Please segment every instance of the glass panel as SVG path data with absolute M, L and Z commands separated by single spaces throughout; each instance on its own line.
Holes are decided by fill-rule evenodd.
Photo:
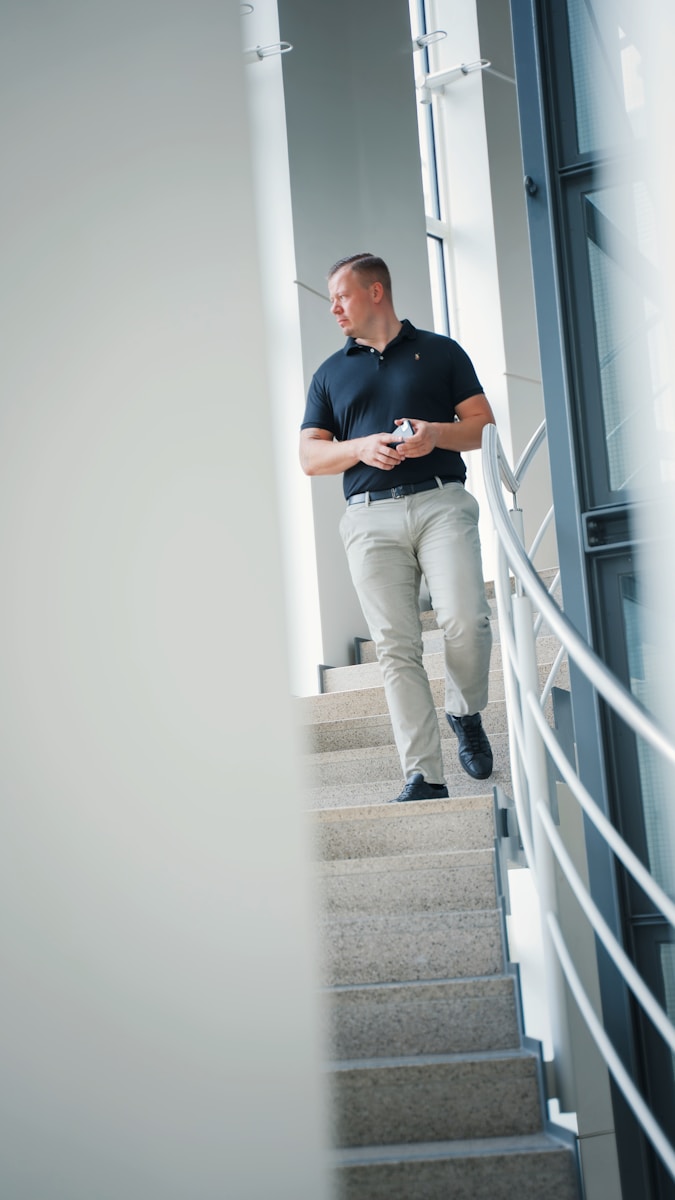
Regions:
M 442 238 L 431 235 L 427 235 L 427 243 L 432 303 L 435 332 L 449 334 L 449 324 L 445 267 Z
M 609 187 L 589 192 L 583 200 L 606 449 L 609 489 L 618 492 L 631 486 L 639 490 L 653 482 L 654 447 L 658 445 L 661 480 L 675 479 L 675 419 L 667 370 L 667 349 L 661 310 L 661 295 L 653 208 L 647 189 L 640 181 Z
M 425 210 L 426 215 L 441 220 L 441 211 L 436 157 L 434 119 L 432 104 L 416 104 Z M 425 0 L 410 0 L 409 8 L 412 34 L 413 38 L 427 32 Z M 423 73 L 429 73 L 430 68 L 428 48 L 419 55 Z
M 643 816 L 649 868 L 656 880 L 669 895 L 675 896 L 675 812 L 672 799 L 675 794 L 675 774 L 658 753 L 638 737 L 637 742 Z M 634 696 L 652 713 L 655 707 L 654 682 L 658 674 L 657 663 L 658 647 L 646 638 L 646 629 L 652 627 L 652 622 L 647 622 L 645 609 L 638 599 L 635 576 L 622 576 L 621 589 L 626 644 L 630 679 L 630 688 Z
M 675 946 L 671 943 L 661 944 L 661 963 L 664 981 L 665 1001 L 665 1009 L 671 1021 L 675 1024 Z M 672 1054 L 673 1064 L 675 1068 L 675 1054 Z
M 436 163 L 432 105 L 417 103 L 417 110 L 422 176 L 425 210 L 426 215 L 439 219 L 441 215 Z
M 568 0 L 570 51 L 574 84 L 578 150 L 581 155 L 605 147 L 621 145 L 643 135 L 645 128 L 645 94 L 641 71 L 642 59 L 640 48 L 633 40 L 627 6 L 617 0 Z

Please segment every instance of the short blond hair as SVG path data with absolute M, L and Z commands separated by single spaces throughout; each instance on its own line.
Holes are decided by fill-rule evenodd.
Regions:
M 329 281 L 338 271 L 348 267 L 370 283 L 379 282 L 391 296 L 392 290 L 391 276 L 387 266 L 383 259 L 368 252 L 349 256 L 339 260 L 329 269 L 327 277 Z

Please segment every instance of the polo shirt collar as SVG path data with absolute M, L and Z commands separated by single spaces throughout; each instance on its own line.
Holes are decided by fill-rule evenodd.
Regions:
M 417 338 L 417 331 L 410 321 L 404 318 L 401 323 L 402 327 L 398 334 L 388 345 L 389 347 L 395 345 L 404 339 L 413 340 Z M 354 350 L 361 350 L 368 348 L 361 345 L 352 337 L 348 337 L 343 348 L 343 353 L 348 354 Z

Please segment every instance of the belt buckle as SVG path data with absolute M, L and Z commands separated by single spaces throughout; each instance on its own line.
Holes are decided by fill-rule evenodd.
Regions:
M 391 491 L 392 498 L 402 498 L 405 494 L 404 489 L 404 485 L 399 485 L 399 486 L 392 488 Z

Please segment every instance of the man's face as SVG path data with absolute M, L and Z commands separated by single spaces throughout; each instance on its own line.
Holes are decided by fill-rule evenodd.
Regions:
M 332 312 L 345 335 L 357 338 L 366 336 L 369 330 L 375 308 L 372 296 L 372 285 L 364 286 L 359 276 L 349 267 L 344 267 L 329 279 L 329 291 Z

